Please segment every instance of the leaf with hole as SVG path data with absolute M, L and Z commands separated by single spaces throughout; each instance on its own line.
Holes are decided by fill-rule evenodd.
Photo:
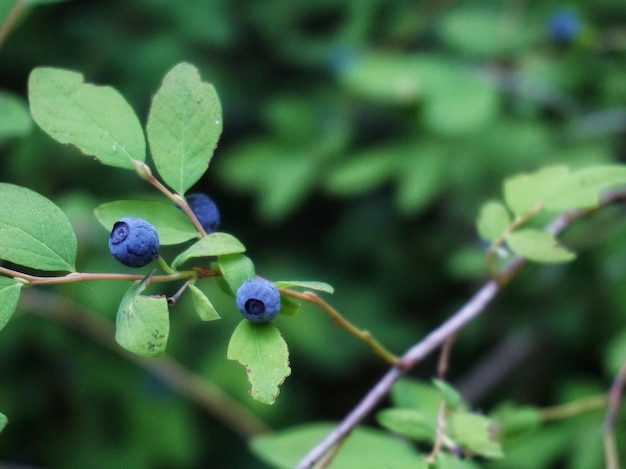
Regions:
M 24 266 L 46 271 L 75 271 L 75 263 L 77 251 L 77 240 L 72 226 L 69 220 L 59 207 L 43 196 L 26 188 L 6 183 L 0 183 L 0 259 Z
M 145 161 L 145 139 L 141 125 L 134 111 L 118 91 L 111 87 L 88 84 L 80 73 L 61 69 L 40 67 L 33 70 L 29 76 L 28 86 L 31 114 L 40 128 L 60 143 L 74 145 L 85 154 L 92 156 L 107 165 L 135 170 L 132 160 Z

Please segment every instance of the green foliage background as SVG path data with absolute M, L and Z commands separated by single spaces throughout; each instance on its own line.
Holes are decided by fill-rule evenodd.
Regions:
M 225 128 L 208 173 L 194 188 L 210 193 L 222 209 L 222 231 L 234 233 L 246 246 L 259 274 L 271 279 L 316 278 L 336 286 L 332 303 L 357 324 L 372 331 L 398 354 L 446 318 L 488 276 L 473 222 L 483 201 L 501 196 L 501 180 L 513 174 L 557 162 L 575 167 L 590 163 L 623 162 L 626 91 L 626 8 L 619 0 L 557 2 L 326 0 L 314 2 L 264 1 L 78 0 L 40 5 L 30 9 L 0 48 L 0 89 L 25 102 L 27 75 L 37 65 L 78 69 L 91 82 L 113 85 L 127 98 L 145 124 L 150 99 L 165 73 L 181 60 L 195 64 L 219 92 Z M 19 314 L 0 335 L 0 408 L 11 420 L 0 438 L 0 459 L 52 467 L 201 467 L 219 460 L 219 467 L 261 467 L 231 430 L 166 388 L 155 378 L 97 344 L 85 334 L 30 314 Z M 564 242 L 582 254 L 574 264 L 527 267 L 485 316 L 458 336 L 448 376 L 479 410 L 509 399 L 525 404 L 552 405 L 606 390 L 626 353 L 626 225 L 622 207 L 614 207 L 569 231 Z M 276 429 L 308 421 L 340 419 L 386 368 L 369 350 L 312 308 L 277 321 L 291 349 L 292 374 L 273 408 L 252 402 L 241 367 L 225 360 L 228 337 L 240 318 L 231 300 L 216 288 L 211 297 L 224 320 L 199 324 L 192 310 L 181 304 L 172 318 L 169 354 L 238 398 Z M 94 216 L 93 207 L 113 199 L 153 197 L 151 189 L 130 172 L 102 166 L 53 141 L 16 114 L 0 107 L 0 167 L 2 181 L 25 186 L 57 202 L 70 217 L 79 238 L 79 271 L 113 271 L 119 268 L 107 253 L 107 235 Z M 547 428 L 523 459 L 529 467 L 552 467 L 559 462 L 576 467 L 601 467 L 601 440 L 585 437 L 601 428 L 600 413 Z M 48 292 L 72 297 L 78 306 L 112 320 L 127 284 L 91 283 L 56 287 Z M 584 29 L 570 45 L 549 40 L 548 17 L 564 5 L 578 12 Z M 20 302 L 20 312 L 42 311 L 51 306 L 35 294 Z M 435 372 L 434 358 L 417 367 L 412 375 L 428 380 Z M 487 370 L 479 366 L 497 358 Z

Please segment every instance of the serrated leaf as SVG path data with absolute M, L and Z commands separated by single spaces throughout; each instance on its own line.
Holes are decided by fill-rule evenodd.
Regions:
M 437 379 L 433 379 L 433 383 L 440 392 L 444 401 L 449 409 L 453 410 L 457 410 L 466 406 L 466 405 L 461 395 L 458 390 L 448 383 L 442 380 Z
M 145 161 L 145 139 L 141 125 L 134 111 L 118 91 L 111 87 L 94 85 L 85 83 L 82 75 L 72 71 L 41 67 L 33 70 L 29 77 L 28 87 L 31 113 L 36 123 L 48 134 L 61 143 L 74 145 L 84 153 L 93 156 L 106 165 L 135 170 L 132 160 Z
M 195 309 L 201 320 L 206 321 L 210 321 L 220 319 L 219 315 L 210 301 L 206 295 L 196 286 L 190 283 L 188 287 L 192 295 L 193 302 Z
M 244 252 L 245 248 L 239 240 L 230 234 L 219 232 L 214 232 L 202 238 L 176 257 L 172 263 L 172 267 L 176 268 L 192 258 L 218 256 L 228 254 Z
M 237 361 L 245 366 L 251 387 L 250 394 L 257 401 L 270 405 L 274 403 L 279 393 L 279 387 L 291 372 L 289 365 L 289 353 L 286 343 L 274 323 L 254 324 L 244 319 L 236 328 L 231 337 L 228 348 L 227 355 L 228 359 Z
M 383 468 L 404 469 L 427 469 L 427 462 L 415 449 L 405 442 L 385 432 L 370 428 L 356 427 L 341 445 L 341 450 L 334 455 L 332 463 L 329 467 L 349 469 L 379 469 Z M 314 423 L 293 427 L 288 429 L 259 436 L 252 439 L 251 446 L 252 451 L 260 458 L 273 467 L 283 469 L 292 469 L 304 455 L 316 444 L 329 434 L 336 426 L 330 423 Z
M 4 414 L 0 413 L 0 432 L 2 432 L 2 431 L 8 423 L 8 419 Z
M 509 226 L 511 222 L 511 217 L 505 206 L 499 202 L 491 201 L 484 204 L 481 208 L 477 222 L 477 229 L 481 238 L 487 241 L 493 241 L 499 238 Z
M 169 335 L 169 314 L 167 300 L 164 296 L 143 296 L 139 294 L 146 288 L 149 277 L 148 275 L 143 281 L 137 282 L 130 287 L 122 300 L 117 314 L 115 339 L 120 346 L 129 351 L 138 355 L 151 357 L 158 356 L 164 353 Z
M 520 229 L 511 233 L 507 238 L 507 243 L 510 249 L 517 254 L 527 258 L 533 261 L 545 263 L 559 263 L 572 261 L 576 258 L 576 254 L 563 247 L 553 235 L 544 231 L 529 228 L 527 229 Z
M 533 173 L 526 173 L 509 178 L 505 180 L 503 190 L 506 203 L 513 213 L 517 215 L 522 215 L 537 207 L 538 204 L 544 204 L 547 198 L 554 193 L 554 188 L 562 185 L 570 175 L 570 171 L 568 167 L 563 165 L 545 167 Z
M 33 127 L 33 123 L 26 104 L 20 97 L 6 92 L 0 92 L 0 142 L 8 138 L 19 137 L 26 135 Z
M 399 434 L 418 442 L 432 443 L 435 439 L 436 429 L 436 420 L 429 416 L 423 413 L 413 409 L 395 408 L 379 411 L 376 418 L 380 425 L 395 433 Z
M 181 243 L 198 237 L 199 234 L 190 220 L 182 211 L 173 205 L 155 201 L 122 200 L 105 203 L 95 209 L 95 215 L 98 220 L 107 230 L 111 230 L 115 222 L 126 216 L 143 218 L 152 224 L 158 232 L 160 245 L 169 245 Z
M 183 194 L 206 172 L 222 130 L 222 116 L 221 107 L 216 91 L 211 84 L 203 82 L 197 69 L 190 64 L 181 63 L 168 72 L 164 79 L 161 87 L 153 99 L 147 125 L 147 133 L 152 156 L 156 167 L 163 180 L 179 194 Z
M 66 215 L 51 201 L 37 193 L 26 188 L 6 183 L 0 183 L 0 259 L 9 261 L 13 263 L 40 270 L 55 271 L 74 271 L 77 249 L 77 240 L 71 224 Z
M 456 412 L 450 415 L 449 420 L 450 431 L 455 439 L 465 447 L 477 454 L 491 459 L 500 458 L 504 456 L 499 442 L 495 440 L 496 426 L 490 419 L 482 415 L 464 412 Z
M 3 329 L 11 318 L 16 309 L 20 297 L 22 284 L 19 282 L 9 278 L 4 277 L 0 277 L 0 330 Z
M 324 282 L 312 281 L 276 281 L 275 284 L 277 288 L 283 288 L 300 287 L 302 288 L 320 291 L 332 294 L 334 292 L 334 288 L 329 284 Z
M 218 257 L 217 263 L 223 278 L 230 289 L 233 295 L 241 285 L 243 283 L 247 280 L 255 277 L 255 268 L 251 259 L 244 255 L 240 254 L 226 254 Z

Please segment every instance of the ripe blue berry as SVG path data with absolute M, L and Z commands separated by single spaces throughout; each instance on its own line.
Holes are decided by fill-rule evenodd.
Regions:
M 254 323 L 262 323 L 271 321 L 280 311 L 280 294 L 276 286 L 271 282 L 267 280 L 259 278 L 255 278 L 246 281 L 238 289 L 236 295 L 236 301 L 237 307 L 244 317 Z
M 126 217 L 115 223 L 109 237 L 109 249 L 114 258 L 124 265 L 137 268 L 145 266 L 152 261 L 158 256 L 159 246 L 159 239 L 155 228 L 148 222 L 140 218 Z
M 206 232 L 210 233 L 215 232 L 220 222 L 220 215 L 217 206 L 211 198 L 205 194 L 201 193 L 196 193 L 194 194 L 190 194 L 186 196 L 186 200 L 189 206 Z
M 580 35 L 582 28 L 582 23 L 580 17 L 575 11 L 563 8 L 558 10 L 550 17 L 548 25 L 550 36 L 553 41 L 560 43 L 568 43 L 576 39 Z

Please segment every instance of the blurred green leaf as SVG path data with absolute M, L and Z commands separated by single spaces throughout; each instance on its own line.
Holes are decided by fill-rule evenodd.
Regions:
M 517 439 L 534 431 L 542 424 L 542 417 L 541 410 L 535 407 L 527 406 L 516 406 L 509 403 L 503 403 L 491 412 L 490 417 L 496 422 L 499 439 L 506 449 L 506 445 L 511 441 Z
M 452 386 L 448 383 L 442 380 L 437 379 L 433 379 L 433 383 L 440 392 L 442 397 L 446 404 L 449 409 L 453 410 L 457 410 L 466 407 L 466 405 L 459 391 Z
M 512 251 L 533 261 L 547 263 L 557 263 L 573 261 L 576 257 L 576 254 L 561 246 L 555 236 L 544 231 L 527 228 L 523 228 L 510 233 L 507 238 L 507 243 Z
M 482 206 L 477 221 L 477 229 L 480 236 L 487 241 L 494 241 L 502 235 L 511 222 L 511 217 L 505 206 L 499 202 L 493 201 L 489 201 Z
M 411 446 L 387 433 L 368 428 L 357 427 L 350 434 L 334 457 L 329 467 L 334 467 L 342 469 L 380 469 L 388 466 L 392 463 L 393 469 L 427 469 L 426 460 L 415 451 Z M 316 444 L 330 433 L 336 427 L 328 423 L 313 423 L 263 435 L 253 439 L 251 443 L 251 449 L 260 458 L 273 467 L 283 469 L 291 469 Z
M 21 292 L 22 283 L 5 277 L 0 277 L 0 331 L 3 329 L 11 318 L 17 306 Z
M 441 393 L 430 383 L 426 383 L 412 379 L 404 378 L 398 380 L 391 390 L 391 396 L 394 406 L 402 408 L 413 409 L 423 414 L 432 421 L 436 421 L 441 401 Z
M 154 201 L 128 200 L 121 200 L 102 204 L 95 209 L 95 215 L 98 220 L 109 232 L 115 223 L 123 217 L 136 217 L 145 219 L 153 225 L 158 232 L 160 245 L 178 244 L 198 237 L 199 235 L 193 224 L 183 212 L 172 204 Z
M 33 127 L 33 122 L 30 116 L 26 103 L 19 97 L 10 93 L 0 91 L 0 142 L 9 138 L 20 137 L 28 134 Z
M 161 87 L 153 99 L 147 125 L 147 133 L 153 160 L 160 175 L 167 184 L 179 194 L 184 194 L 206 171 L 222 131 L 222 115 L 220 102 L 214 87 L 210 84 L 202 81 L 199 72 L 194 66 L 187 63 L 181 63 L 168 72 L 164 79 Z
M 491 459 L 502 458 L 504 455 L 499 443 L 495 439 L 495 435 L 496 427 L 490 419 L 482 415 L 463 412 L 455 412 L 449 416 L 449 426 L 453 437 L 461 444 L 477 454 Z
M 376 418 L 379 424 L 389 430 L 418 442 L 432 443 L 435 439 L 437 421 L 416 410 L 403 408 L 389 408 L 381 411 L 377 413 Z
M 57 271 L 74 271 L 77 248 L 77 241 L 72 225 L 63 212 L 48 199 L 37 193 L 23 187 L 0 182 L 0 258 L 21 265 L 40 270 Z
M 1 433 L 8 423 L 8 419 L 4 414 L 0 413 L 0 433 Z
M 332 294 L 334 292 L 334 288 L 330 285 L 324 282 L 312 281 L 276 281 L 275 284 L 277 288 L 284 288 L 299 287 L 307 289 L 320 291 Z
M 191 293 L 193 301 L 194 307 L 197 313 L 201 320 L 206 321 L 212 321 L 220 318 L 218 313 L 209 299 L 198 287 L 192 284 L 189 284 L 188 287 Z
M 289 365 L 289 354 L 287 346 L 279 331 L 272 323 L 254 324 L 247 320 L 242 320 L 234 331 L 228 346 L 227 356 L 228 360 L 235 360 L 245 366 L 251 387 L 250 392 L 253 399 L 268 405 L 274 404 L 279 393 L 279 387 L 291 372 Z
M 177 268 L 187 261 L 192 258 L 218 256 L 226 254 L 245 252 L 245 248 L 237 238 L 229 234 L 220 232 L 214 232 L 202 238 L 176 257 L 172 263 L 172 268 Z
M 546 199 L 553 193 L 555 187 L 561 187 L 570 176 L 570 171 L 568 167 L 563 165 L 545 167 L 531 173 L 527 173 L 514 176 L 505 180 L 503 189 L 505 201 L 514 214 L 522 216 L 539 205 L 545 203 Z
M 123 97 L 113 88 L 106 86 L 97 86 L 85 83 L 82 74 L 66 70 L 40 67 L 33 70 L 30 75 L 28 84 L 31 113 L 36 123 L 47 133 L 59 142 L 76 146 L 84 153 L 95 157 L 104 164 L 127 169 L 135 169 L 131 160 L 145 161 L 145 139 L 141 125 L 133 110 Z
M 117 313 L 115 337 L 116 342 L 123 348 L 131 352 L 142 356 L 153 357 L 162 355 L 165 351 L 169 335 L 169 314 L 166 296 L 144 296 L 140 294 L 146 287 L 149 277 L 148 275 L 143 281 L 134 283 L 127 291 L 121 302 Z
M 255 277 L 255 268 L 252 260 L 243 254 L 236 253 L 234 254 L 228 254 L 219 256 L 217 262 L 223 278 L 226 282 L 232 293 L 234 295 L 240 286 L 247 280 Z

